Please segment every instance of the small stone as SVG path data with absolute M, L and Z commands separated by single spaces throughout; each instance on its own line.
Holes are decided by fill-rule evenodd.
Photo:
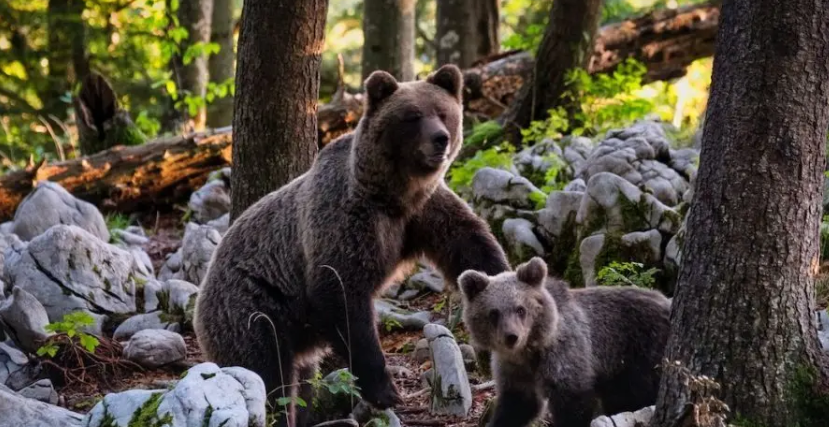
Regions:
M 413 353 L 415 361 L 418 365 L 422 364 L 429 360 L 431 356 L 429 348 L 429 344 L 428 339 L 424 338 L 417 341 Z
M 179 333 L 181 329 L 179 322 L 171 322 L 163 320 L 163 312 L 155 312 L 135 315 L 122 322 L 116 329 L 113 334 L 113 339 L 120 341 L 127 340 L 140 331 L 157 329 L 166 330 Z
M 522 218 L 512 218 L 504 221 L 502 227 L 502 233 L 506 242 L 506 248 L 512 259 L 524 261 L 529 259 L 534 256 L 543 256 L 545 252 L 544 248 L 538 238 L 533 231 L 534 223 Z
M 414 375 L 412 371 L 407 368 L 403 366 L 389 365 L 387 369 L 389 373 L 392 377 L 400 378 L 413 377 Z
M 408 301 L 413 299 L 417 297 L 420 293 L 418 290 L 414 289 L 407 289 L 396 298 L 402 301 Z
M 156 329 L 146 329 L 135 333 L 130 339 L 124 348 L 124 354 L 125 358 L 141 365 L 152 369 L 175 362 L 184 360 L 186 356 L 186 348 L 184 340 L 180 334 L 166 330 Z
M 564 187 L 563 191 L 570 192 L 582 192 L 586 191 L 587 187 L 585 181 L 581 177 L 570 182 Z M 549 202 L 548 205 L 549 207 Z
M 12 296 L 0 306 L 0 322 L 10 337 L 26 352 L 34 353 L 51 334 L 45 329 L 49 322 L 48 314 L 40 302 L 32 295 L 18 286 L 12 289 Z
M 543 193 L 528 180 L 525 178 L 504 170 L 487 167 L 483 167 L 476 172 L 472 181 L 472 192 L 475 200 L 484 200 L 491 203 L 508 205 L 515 208 L 533 208 L 535 204 L 529 195 L 537 193 L 543 197 Z
M 654 406 L 650 406 L 633 412 L 625 412 L 607 417 L 609 416 L 601 416 L 595 419 L 591 422 L 590 427 L 632 427 L 645 426 L 649 424 L 654 412 Z
M 208 182 L 192 194 L 188 203 L 188 206 L 192 213 L 193 219 L 198 223 L 203 224 L 221 217 L 230 211 L 230 195 L 226 183 L 221 179 L 217 179 Z
M 426 311 L 412 313 L 401 309 L 383 300 L 374 300 L 375 310 L 382 326 L 388 325 L 391 327 L 399 327 L 408 330 L 414 330 L 421 329 L 430 321 L 431 313 Z
M 427 289 L 435 293 L 442 293 L 445 288 L 445 281 L 441 274 L 432 268 L 423 266 L 421 266 L 420 270 L 407 279 L 407 286 L 410 288 L 420 290 Z
M 47 379 L 42 379 L 20 390 L 19 394 L 24 397 L 55 405 L 58 403 L 58 395 L 53 386 L 51 380 Z
M 430 409 L 433 414 L 446 414 L 460 416 L 466 416 L 472 404 L 471 390 L 460 349 L 449 331 L 441 326 L 429 324 L 424 328 L 424 332 L 429 342 L 433 366 L 431 405 Z
M 225 234 L 229 227 L 229 212 L 216 219 L 207 222 L 207 225 L 217 230 L 221 235 Z
M 476 350 L 471 345 L 463 343 L 465 344 L 459 344 L 459 346 L 463 359 L 465 367 L 468 372 L 474 372 L 477 367 L 477 359 Z

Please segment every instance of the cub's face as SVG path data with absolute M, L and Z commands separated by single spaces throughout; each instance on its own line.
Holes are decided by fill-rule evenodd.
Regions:
M 544 287 L 547 271 L 546 264 L 539 258 L 534 258 L 527 263 L 520 265 L 515 272 L 506 272 L 496 276 L 488 276 L 476 271 L 468 270 L 461 275 L 458 280 L 463 296 L 463 311 L 464 321 L 473 340 L 478 345 L 500 354 L 520 354 L 532 342 L 534 329 L 555 320 L 556 312 L 555 303 Z
M 443 67 L 423 81 L 399 83 L 389 74 L 381 71 L 374 72 L 366 81 L 366 117 L 368 126 L 364 135 L 370 143 L 398 168 L 412 176 L 425 176 L 445 172 L 460 148 L 462 136 L 462 106 L 461 102 L 462 80 L 461 72 L 456 66 L 449 65 Z

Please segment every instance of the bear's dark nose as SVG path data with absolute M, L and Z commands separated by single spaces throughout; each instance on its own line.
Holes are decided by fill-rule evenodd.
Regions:
M 432 135 L 432 142 L 434 146 L 436 151 L 441 153 L 445 150 L 448 145 L 449 141 L 449 137 L 445 132 L 441 131 Z
M 505 339 L 505 342 L 508 347 L 511 348 L 516 344 L 518 339 L 517 335 L 513 334 L 508 334 Z

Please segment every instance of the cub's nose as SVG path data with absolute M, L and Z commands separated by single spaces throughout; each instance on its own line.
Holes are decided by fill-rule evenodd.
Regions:
M 445 150 L 448 145 L 449 141 L 449 135 L 445 132 L 441 131 L 436 133 L 432 135 L 432 142 L 437 152 L 441 152 Z
M 510 348 L 514 347 L 517 342 L 518 338 L 518 336 L 514 334 L 508 334 L 505 338 L 505 342 L 508 347 Z

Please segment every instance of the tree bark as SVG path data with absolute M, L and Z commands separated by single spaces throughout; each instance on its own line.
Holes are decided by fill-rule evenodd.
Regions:
M 590 63 L 592 51 L 601 15 L 603 0 L 556 0 L 551 8 L 549 22 L 537 53 L 533 71 L 502 118 L 507 138 L 515 145 L 520 144 L 521 138 L 520 130 L 529 126 L 531 121 L 546 118 L 548 110 L 564 103 L 560 96 L 566 91 L 565 74 L 574 69 L 586 69 Z
M 721 384 L 720 398 L 729 406 L 731 415 L 742 420 L 740 425 L 765 426 L 802 426 L 825 425 L 825 419 L 815 420 L 802 411 L 803 398 L 818 401 L 818 392 L 803 384 L 803 372 L 819 373 L 821 353 L 814 323 L 815 297 L 814 279 L 819 261 L 819 229 L 825 156 L 823 151 L 829 118 L 829 6 L 825 0 L 724 1 L 693 206 L 690 208 L 677 293 L 673 303 L 672 332 L 666 351 L 667 362 L 678 361 L 693 374 L 709 376 Z M 694 401 L 677 368 L 664 370 L 652 427 L 681 427 Z
M 256 201 L 307 171 L 316 156 L 317 122 L 317 109 L 321 56 L 325 32 L 328 0 L 294 0 L 290 1 L 246 0 L 243 6 L 241 30 L 239 38 L 235 109 L 233 122 L 235 147 L 233 151 L 232 199 L 231 222 Z
M 0 177 L 0 221 L 10 220 L 21 200 L 30 192 L 37 181 L 46 180 L 57 182 L 75 196 L 94 204 L 104 211 L 132 212 L 150 207 L 154 209 L 163 209 L 188 199 L 191 193 L 204 183 L 209 173 L 229 164 L 231 160 L 231 137 L 229 129 L 213 133 L 198 133 L 186 137 L 164 138 L 142 145 L 129 147 L 121 146 L 86 157 L 48 164 L 44 163 L 33 165 L 27 169 L 8 173 Z
M 223 83 L 234 77 L 235 54 L 234 49 L 234 36 L 233 32 L 234 22 L 233 18 L 234 2 L 230 0 L 214 0 L 212 19 L 212 30 L 210 38 L 211 42 L 216 43 L 220 46 L 219 52 L 208 58 L 209 80 L 217 85 Z M 213 128 L 231 125 L 233 116 L 233 97 L 229 94 L 225 97 L 216 99 L 208 106 L 207 117 L 207 126 Z
M 49 89 L 43 98 L 45 110 L 61 118 L 66 117 L 67 105 L 60 100 L 67 92 L 71 92 L 73 84 L 82 80 L 89 72 L 89 62 L 85 46 L 85 28 L 82 16 L 85 6 L 83 0 L 49 0 L 47 13 L 48 15 Z
M 213 10 L 213 0 L 180 0 L 179 7 L 177 14 L 180 25 L 188 30 L 188 38 L 181 48 L 182 55 L 189 47 L 199 43 L 210 43 L 211 25 Z M 179 93 L 183 96 L 187 95 L 204 98 L 209 79 L 208 60 L 205 55 L 198 55 L 187 64 L 183 63 L 183 56 L 176 57 L 176 68 L 180 73 L 180 82 Z M 193 122 L 193 126 L 197 129 L 203 128 L 206 122 L 206 111 L 205 107 L 200 107 L 196 115 L 190 118 Z
M 437 61 L 439 66 L 450 63 L 457 65 L 462 68 L 468 68 L 478 59 L 498 52 L 498 35 L 497 31 L 498 19 L 498 0 L 485 0 L 482 5 L 479 0 L 442 0 L 437 2 L 437 32 L 435 38 L 435 42 L 437 46 Z
M 414 80 L 415 16 L 416 0 L 364 0 L 363 21 L 363 27 L 364 41 L 362 55 L 362 79 L 365 80 L 374 70 L 383 70 L 388 72 L 400 81 L 409 81 Z

